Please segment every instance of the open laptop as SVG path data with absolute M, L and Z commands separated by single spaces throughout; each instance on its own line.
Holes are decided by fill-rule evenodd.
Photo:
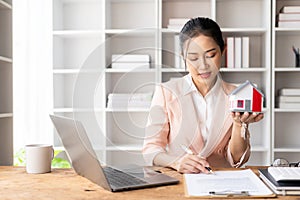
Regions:
M 176 179 L 148 168 L 135 165 L 129 168 L 120 169 L 110 166 L 101 166 L 101 165 L 92 147 L 83 125 L 80 121 L 60 116 L 50 115 L 50 117 L 61 139 L 67 154 L 76 173 L 84 177 L 106 189 L 113 192 L 159 186 L 173 184 L 180 182 Z

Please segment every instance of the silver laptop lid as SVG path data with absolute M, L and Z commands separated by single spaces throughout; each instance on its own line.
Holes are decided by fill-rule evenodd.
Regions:
M 112 190 L 107 180 L 100 164 L 90 142 L 88 138 L 84 128 L 81 122 L 76 120 L 60 116 L 50 115 L 50 117 L 59 135 L 69 158 L 76 173 L 86 178 L 108 190 L 112 191 Z

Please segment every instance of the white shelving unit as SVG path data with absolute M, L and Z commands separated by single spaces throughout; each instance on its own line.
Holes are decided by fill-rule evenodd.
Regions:
M 157 82 L 157 63 L 158 65 L 157 45 L 158 35 L 156 27 L 158 18 L 157 13 L 157 1 L 149 0 L 133 1 L 118 1 L 112 0 L 110 1 L 105 1 L 106 5 L 106 12 L 105 16 L 106 20 L 105 30 L 106 34 L 105 42 L 106 48 L 105 54 L 106 68 L 106 81 L 105 90 L 106 98 L 109 93 L 124 93 L 147 92 L 153 91 L 154 87 L 153 83 Z M 142 108 L 125 108 L 121 109 L 107 109 L 106 116 L 106 135 L 107 141 L 106 156 L 108 164 L 112 164 L 121 165 L 125 161 L 140 164 L 144 163 L 140 152 L 142 145 L 144 134 L 144 127 L 146 123 L 148 113 L 148 109 Z M 150 54 L 151 65 L 150 69 L 118 70 L 110 68 L 112 54 L 129 54 L 127 53 L 140 54 Z
M 101 100 L 96 104 L 92 106 L 90 103 L 94 97 L 90 92 L 95 86 L 94 82 L 97 78 L 101 68 L 104 64 L 101 53 L 101 49 L 95 49 L 103 43 L 105 37 L 104 30 L 104 8 L 103 1 L 95 0 L 89 0 L 85 1 L 79 0 L 53 0 L 53 80 L 54 90 L 53 99 L 54 97 L 53 113 L 65 116 L 74 117 L 82 121 L 86 128 L 94 147 L 98 150 L 97 154 L 101 160 L 105 159 L 104 154 L 102 149 L 105 143 L 101 137 L 101 133 L 97 128 L 96 118 L 91 118 L 90 114 L 95 112 L 98 121 L 102 122 L 101 127 L 103 127 L 104 121 L 103 112 L 105 108 L 101 104 Z M 53 143 L 57 149 L 61 149 L 61 142 L 56 132 L 54 131 Z M 87 97 L 82 101 L 78 102 L 78 96 Z
M 250 126 L 251 132 L 252 156 L 247 164 L 264 165 L 270 164 L 271 160 L 271 69 L 271 0 L 265 0 L 244 1 L 238 0 L 89 0 L 53 0 L 53 68 L 54 90 L 54 113 L 66 116 L 74 116 L 82 121 L 87 129 L 89 136 L 97 150 L 100 160 L 108 164 L 121 164 L 125 161 L 143 164 L 141 150 L 144 134 L 144 130 L 149 110 L 144 108 L 120 108 L 112 109 L 106 108 L 108 93 L 120 93 L 153 92 L 155 84 L 167 81 L 171 78 L 183 76 L 187 73 L 184 69 L 174 68 L 174 37 L 180 31 L 167 29 L 168 18 L 189 18 L 197 16 L 207 16 L 217 21 L 224 32 L 224 37 L 231 36 L 248 36 L 250 40 L 250 67 L 246 69 L 221 69 L 223 79 L 230 82 L 239 83 L 249 80 L 256 83 L 265 94 L 264 118 L 262 122 Z M 151 69 L 127 70 L 110 69 L 112 54 L 128 54 L 126 53 L 149 54 L 151 58 Z M 55 133 L 54 142 L 55 146 L 62 146 Z
M 278 108 L 276 104 L 276 96 L 278 96 L 278 90 L 282 88 L 300 88 L 299 75 L 300 77 L 300 68 L 295 68 L 295 56 L 292 50 L 292 46 L 300 48 L 300 28 L 280 28 L 276 26 L 276 19 L 274 16 L 279 13 L 280 8 L 284 6 L 300 6 L 300 2 L 295 0 L 272 0 L 272 7 L 272 48 L 272 100 L 272 127 L 274 127 L 272 131 L 273 140 L 272 141 L 272 160 L 279 158 L 284 158 L 291 162 L 298 162 L 300 153 L 300 143 L 298 131 L 300 127 L 298 120 L 300 116 L 300 109 L 286 109 Z
M 13 103 L 12 94 L 12 39 L 12 6 L 11 1 L 0 0 L 0 139 L 1 137 L 0 144 L 0 165 L 13 165 L 13 114 L 12 101 Z

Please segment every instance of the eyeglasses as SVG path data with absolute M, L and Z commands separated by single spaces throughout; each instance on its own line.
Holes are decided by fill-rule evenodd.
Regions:
M 275 160 L 271 166 L 278 167 L 300 167 L 300 161 L 298 162 L 291 162 L 291 163 L 285 159 L 283 158 L 279 158 Z

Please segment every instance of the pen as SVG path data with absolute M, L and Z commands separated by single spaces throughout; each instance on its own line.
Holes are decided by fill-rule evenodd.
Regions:
M 182 144 L 180 145 L 183 150 L 188 154 L 193 155 L 194 154 L 192 150 L 184 145 Z M 212 169 L 209 167 L 205 167 L 205 169 L 206 169 L 211 173 L 213 174 L 214 173 Z
M 209 167 L 205 167 L 205 169 L 207 169 L 212 175 L 214 173 L 212 169 Z

